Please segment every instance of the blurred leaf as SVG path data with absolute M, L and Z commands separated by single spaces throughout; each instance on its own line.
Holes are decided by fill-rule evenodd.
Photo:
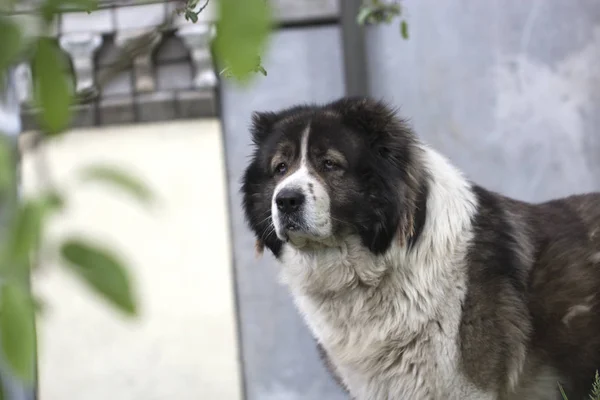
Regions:
M 214 43 L 215 53 L 219 62 L 240 82 L 247 82 L 252 75 L 256 68 L 256 60 L 265 50 L 269 34 L 271 30 L 271 9 L 268 2 L 264 0 L 219 0 L 218 5 L 217 33 Z
M 589 396 L 590 400 L 599 400 L 600 398 L 600 376 L 598 370 L 597 370 L 595 374 L 595 377 L 593 385 L 591 392 Z
M 40 208 L 36 202 L 31 200 L 20 204 L 14 219 L 12 227 L 9 233 L 9 237 L 8 262 L 12 263 L 21 263 L 28 260 L 31 252 L 36 246 L 42 230 L 42 220 L 43 214 Z
M 7 267 L 11 269 L 27 266 L 27 262 L 31 253 L 36 247 L 39 242 L 42 226 L 42 214 L 37 206 L 35 202 L 27 202 L 19 207 L 15 216 L 12 227 L 9 233 L 8 245 L 8 249 L 6 253 L 6 259 Z
M 369 6 L 361 6 L 361 7 L 357 16 L 357 23 L 362 26 L 366 24 L 367 20 L 367 18 L 371 15 L 373 11 L 371 7 Z
M 0 400 L 4 400 L 5 398 L 5 390 L 3 378 L 4 377 L 0 376 Z
M 144 203 L 150 203 L 153 199 L 153 195 L 150 189 L 140 180 L 125 171 L 112 166 L 100 165 L 93 165 L 83 169 L 81 176 L 84 181 L 96 181 L 111 184 L 118 188 L 123 190 Z
M 267 76 L 267 72 L 262 65 L 259 65 L 257 68 L 257 72 L 260 72 L 262 75 Z
M 35 365 L 35 337 L 34 310 L 31 298 L 26 290 L 14 285 L 6 284 L 0 288 L 0 336 L 3 353 L 6 361 L 16 376 L 28 383 L 33 381 Z
M 185 18 L 186 20 L 190 20 L 194 23 L 196 23 L 198 20 L 198 16 L 195 12 L 190 10 L 186 10 L 185 13 Z
M 233 78 L 233 74 L 230 72 L 229 68 L 224 68 L 219 74 L 229 78 Z
M 401 30 L 401 34 L 404 39 L 408 39 L 409 38 L 408 25 L 406 21 L 404 20 L 402 20 L 400 26 Z
M 13 158 L 12 150 L 10 145 L 6 139 L 2 138 L 0 141 L 0 195 L 3 195 L 10 190 L 13 183 L 14 176 L 15 170 L 15 164 Z
M 568 400 L 568 398 L 561 384 L 559 383 L 558 382 L 559 390 L 560 392 L 563 400 Z
M 63 197 L 59 193 L 52 191 L 46 192 L 38 196 L 37 201 L 42 212 L 44 217 L 49 213 L 61 210 L 64 208 L 65 203 Z
M 81 278 L 93 289 L 104 297 L 115 306 L 128 315 L 135 315 L 137 312 L 137 307 L 132 292 L 130 281 L 122 262 L 113 254 L 106 249 L 98 247 L 77 239 L 70 239 L 61 246 L 61 255 L 67 262 L 67 266 Z
M 261 61 L 261 57 L 257 57 L 257 60 L 255 66 L 252 70 L 252 72 L 257 73 L 261 73 L 263 76 L 267 76 L 267 72 L 266 70 L 263 66 Z M 220 75 L 222 75 L 228 78 L 234 78 L 236 77 L 232 72 L 230 68 L 224 68 L 220 73 Z
M 20 27 L 12 19 L 12 21 L 8 18 L 0 16 L 0 72 L 4 71 L 5 69 L 15 61 L 20 52 L 23 41 L 23 36 Z
M 62 208 L 62 200 L 58 194 L 54 193 L 46 193 L 35 198 L 29 199 L 20 203 L 14 216 L 2 256 L 3 267 L 9 276 L 16 276 L 20 278 L 26 278 L 28 273 L 30 256 L 39 246 L 46 217 L 52 212 Z
M 362 5 L 357 16 L 357 23 L 360 25 L 364 25 L 378 23 L 389 23 L 397 16 L 401 15 L 401 8 L 399 4 L 395 3 L 385 3 L 373 0 L 371 4 L 366 4 Z
M 262 74 L 265 76 L 268 74 L 262 65 L 262 60 L 260 56 L 258 56 L 256 57 L 255 66 L 253 72 Z
M 63 55 L 58 48 L 54 41 L 48 38 L 39 38 L 33 60 L 33 73 L 35 100 L 37 104 L 41 109 L 40 118 L 40 125 L 50 134 L 55 134 L 65 129 L 69 124 L 71 115 L 70 108 L 72 97 L 71 89 L 66 72 L 66 64 Z

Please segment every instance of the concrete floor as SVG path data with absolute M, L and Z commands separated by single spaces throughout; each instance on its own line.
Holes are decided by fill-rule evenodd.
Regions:
M 47 304 L 47 309 L 39 320 L 39 337 L 40 399 L 131 400 L 238 400 L 242 398 L 236 320 L 234 302 L 226 187 L 220 123 L 216 120 L 203 120 L 117 127 L 72 132 L 45 148 L 52 180 L 69 194 L 67 212 L 51 221 L 46 237 L 48 243 L 73 235 L 92 239 L 116 249 L 130 265 L 141 307 L 140 319 L 130 321 L 123 318 L 54 262 L 47 260 L 35 276 L 34 289 Z M 148 210 L 117 191 L 98 185 L 80 185 L 76 179 L 79 168 L 95 162 L 106 162 L 125 167 L 142 178 L 158 196 L 158 203 Z M 36 167 L 36 153 L 26 152 L 23 161 L 24 195 L 34 192 L 41 187 Z

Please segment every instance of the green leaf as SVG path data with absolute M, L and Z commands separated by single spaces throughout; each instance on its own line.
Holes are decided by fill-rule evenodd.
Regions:
M 31 253 L 36 247 L 39 242 L 42 228 L 42 221 L 43 215 L 41 209 L 35 201 L 26 201 L 20 205 L 14 218 L 12 228 L 10 232 L 8 255 L 8 262 L 11 264 L 21 264 L 27 262 Z
M 15 166 L 14 159 L 11 147 L 7 139 L 0 139 L 0 196 L 5 194 L 12 189 L 13 182 L 15 173 Z
M 357 16 L 357 21 L 358 25 L 362 25 L 361 26 L 366 24 L 369 17 L 373 12 L 373 11 L 372 7 L 368 6 L 361 6 Z
M 50 213 L 59 209 L 62 207 L 62 200 L 58 194 L 54 193 L 47 193 L 34 198 L 26 200 L 20 203 L 13 217 L 8 236 L 1 253 L 0 264 L 6 276 L 15 277 L 21 279 L 27 279 L 29 271 L 30 257 L 39 247 L 45 222 Z
M 215 54 L 219 63 L 228 68 L 229 72 L 241 83 L 246 83 L 253 74 L 256 67 L 256 60 L 265 50 L 271 28 L 271 9 L 268 2 L 264 0 L 221 0 L 217 2 L 218 8 L 217 33 L 214 43 Z
M 0 336 L 3 354 L 5 359 L 15 375 L 27 383 L 33 382 L 35 363 L 35 334 L 34 311 L 33 304 L 29 295 L 24 289 L 14 285 L 7 284 L 0 288 Z
M 389 23 L 397 16 L 401 14 L 401 8 L 399 4 L 395 3 L 387 4 L 389 3 L 382 3 L 374 0 L 372 3 L 361 6 L 361 7 L 357 16 L 357 23 L 360 25 L 366 25 L 376 23 Z
M 125 171 L 112 166 L 102 165 L 93 165 L 83 169 L 81 176 L 82 180 L 87 181 L 96 181 L 111 184 L 120 189 L 125 191 L 135 198 L 144 203 L 150 203 L 153 199 L 153 195 L 150 189 L 141 181 Z
M 259 65 L 257 68 L 257 72 L 260 72 L 263 76 L 267 76 L 267 72 L 262 65 Z
M 30 200 L 20 204 L 14 218 L 8 242 L 9 244 L 8 257 L 9 263 L 20 263 L 28 261 L 31 251 L 35 249 L 40 239 L 42 229 L 44 213 L 41 206 L 38 202 Z
M 39 195 L 37 201 L 41 210 L 42 216 L 46 217 L 49 213 L 59 211 L 63 209 L 65 204 L 63 197 L 59 193 L 52 191 Z
M 408 39 L 409 38 L 408 25 L 406 21 L 404 20 L 400 23 L 401 34 L 404 39 Z
M 61 246 L 61 256 L 67 261 L 66 265 L 94 290 L 119 309 L 126 314 L 131 316 L 137 314 L 137 306 L 133 295 L 129 277 L 120 259 L 108 250 L 77 239 L 70 239 Z
M 559 383 L 558 382 L 559 390 L 563 399 L 564 400 L 568 400 L 568 398 L 561 384 Z
M 4 377 L 0 376 L 0 400 L 5 400 L 5 387 L 4 383 L 3 378 Z
M 13 21 L 5 17 L 0 17 L 0 72 L 4 71 L 5 69 L 15 61 L 21 50 L 21 47 L 23 43 L 23 36 L 20 27 Z
M 68 77 L 66 72 L 67 68 L 63 55 L 58 48 L 55 42 L 48 38 L 39 38 L 33 60 L 33 66 L 32 70 L 33 74 L 35 101 L 41 109 L 40 118 L 40 125 L 47 133 L 52 134 L 58 133 L 66 128 L 70 122 L 71 114 L 70 106 L 72 102 L 72 95 Z
M 190 10 L 186 10 L 185 15 L 186 20 L 190 20 L 194 23 L 196 23 L 198 20 L 198 16 L 194 11 Z
M 590 396 L 589 395 L 590 400 L 600 400 L 600 376 L 598 371 L 596 371 L 595 376 L 595 377 L 592 389 Z
M 224 68 L 219 74 L 226 77 L 231 78 L 233 78 L 233 74 L 230 72 L 229 68 Z

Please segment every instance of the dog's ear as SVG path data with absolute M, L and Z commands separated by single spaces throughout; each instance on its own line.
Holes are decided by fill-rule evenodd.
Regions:
M 254 112 L 252 115 L 251 131 L 253 143 L 257 145 L 261 143 L 271 132 L 275 123 L 277 120 L 277 115 L 272 112 Z

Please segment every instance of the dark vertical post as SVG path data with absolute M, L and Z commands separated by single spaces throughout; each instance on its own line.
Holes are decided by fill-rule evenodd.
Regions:
M 21 130 L 20 108 L 16 88 L 14 69 L 9 69 L 5 77 L 4 85 L 0 85 L 0 139 L 7 141 L 11 147 L 14 155 L 14 160 L 19 160 L 18 149 L 18 136 Z M 0 379 L 2 384 L 0 390 L 3 390 L 4 399 L 9 400 L 36 400 L 35 389 L 23 383 L 11 374 L 5 364 L 0 358 Z M 0 231 L 3 231 L 10 219 L 11 207 L 19 200 L 13 197 L 12 204 L 0 204 Z M 18 190 L 14 190 L 15 196 L 18 196 Z M 15 180 L 18 186 L 18 175 Z M 1 236 L 0 240 L 5 240 Z
M 345 81 L 346 95 L 350 96 L 365 95 L 369 95 L 369 89 L 367 65 L 365 46 L 365 37 L 363 27 L 359 26 L 356 19 L 363 0 L 339 0 L 341 15 L 341 20 Z

